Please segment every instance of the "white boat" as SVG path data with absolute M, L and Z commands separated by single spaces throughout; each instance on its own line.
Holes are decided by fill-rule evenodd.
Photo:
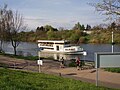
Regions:
M 42 52 L 53 52 L 57 53 L 55 52 L 60 53 L 73 54 L 79 53 L 80 54 L 81 53 L 82 55 L 83 50 L 84 49 L 79 46 L 71 46 L 69 41 L 67 40 L 38 40 L 38 46 Z

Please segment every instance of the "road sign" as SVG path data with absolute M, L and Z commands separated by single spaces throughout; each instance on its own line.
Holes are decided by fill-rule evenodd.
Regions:
M 113 52 L 115 53 L 111 52 L 113 53 L 109 52 L 111 53 L 107 52 L 98 52 L 100 53 L 95 53 L 95 57 L 96 61 L 95 59 L 96 74 L 96 86 L 98 86 L 98 68 L 102 68 L 115 67 L 120 67 L 120 53 L 116 52 L 118 53 Z
M 96 66 L 94 67 L 99 68 L 114 67 L 120 67 L 120 53 L 114 53 L 116 52 L 112 53 L 107 53 L 109 52 L 105 53 L 96 53 L 96 65 L 95 63 Z

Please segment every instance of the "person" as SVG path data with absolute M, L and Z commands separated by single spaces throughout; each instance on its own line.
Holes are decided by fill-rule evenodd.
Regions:
M 80 59 L 79 56 L 76 60 L 77 71 L 78 70 L 80 69 Z
M 60 66 L 62 68 L 64 68 L 64 58 L 62 56 Z

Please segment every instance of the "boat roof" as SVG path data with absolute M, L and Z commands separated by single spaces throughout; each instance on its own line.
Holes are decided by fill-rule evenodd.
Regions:
M 43 42 L 50 42 L 57 43 L 61 43 L 70 42 L 67 40 L 38 40 L 38 43 Z

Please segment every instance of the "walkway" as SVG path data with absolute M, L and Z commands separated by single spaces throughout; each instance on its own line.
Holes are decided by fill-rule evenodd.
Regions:
M 84 81 L 82 82 L 87 82 L 94 83 L 95 85 L 96 81 L 96 70 L 95 69 L 83 70 L 78 70 L 75 68 L 65 68 L 61 69 L 55 69 L 49 70 L 54 73 L 58 73 L 60 75 L 64 77 L 75 78 L 73 79 Z M 98 84 L 99 86 L 103 86 L 113 88 L 119 88 L 120 90 L 120 73 L 113 73 L 105 71 L 101 69 L 99 69 L 99 79 Z

